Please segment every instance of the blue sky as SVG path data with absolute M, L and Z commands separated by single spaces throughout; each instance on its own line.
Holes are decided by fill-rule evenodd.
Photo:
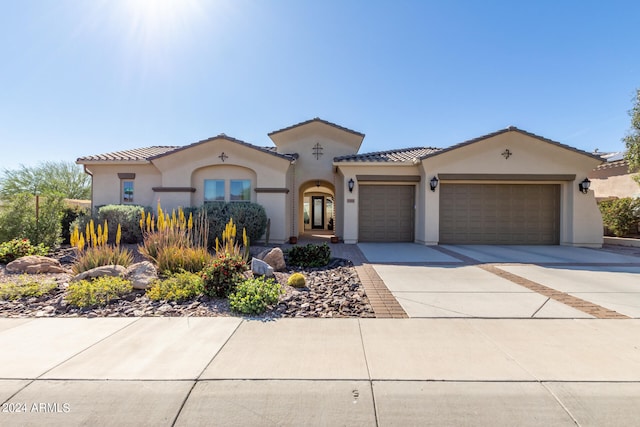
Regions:
M 583 150 L 618 151 L 631 122 L 627 112 L 640 82 L 639 1 L 465 1 L 147 0 L 1 0 L 0 53 L 0 170 L 47 161 L 73 161 L 80 156 L 153 145 L 184 145 L 222 133 L 258 145 L 271 145 L 267 133 L 317 116 L 366 134 L 361 152 L 418 146 L 444 147 L 512 125 Z

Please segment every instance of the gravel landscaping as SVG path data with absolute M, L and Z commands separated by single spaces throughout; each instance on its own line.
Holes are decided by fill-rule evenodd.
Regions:
M 375 317 L 374 313 L 355 269 L 349 260 L 333 258 L 328 266 L 320 268 L 290 269 L 285 272 L 276 272 L 275 277 L 285 290 L 277 305 L 261 315 L 250 318 L 269 319 L 284 317 Z M 72 274 L 54 274 L 28 275 L 29 280 L 43 281 L 47 280 L 57 282 L 57 287 L 50 293 L 38 298 L 33 297 L 10 301 L 0 300 L 0 317 L 18 318 L 23 317 L 126 317 L 153 316 L 240 316 L 230 310 L 227 299 L 201 296 L 196 299 L 181 303 L 158 301 L 153 301 L 147 298 L 144 291 L 134 291 L 125 298 L 111 303 L 107 306 L 87 309 L 78 309 L 65 302 L 66 289 Z M 286 285 L 288 277 L 295 272 L 302 272 L 306 278 L 307 288 L 296 288 Z M 74 259 L 69 251 L 60 251 L 54 255 L 67 268 Z M 19 280 L 19 275 L 6 273 L 4 265 L 0 265 L 0 282 L 10 282 Z

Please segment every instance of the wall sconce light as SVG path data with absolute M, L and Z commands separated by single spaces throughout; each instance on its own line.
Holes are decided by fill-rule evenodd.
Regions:
M 318 179 L 316 182 L 316 186 L 319 187 L 320 186 L 320 182 Z
M 587 194 L 589 190 L 591 181 L 587 178 L 586 177 L 583 181 L 578 184 L 578 187 L 580 191 L 584 194 Z
M 430 181 L 430 188 L 432 192 L 435 192 L 436 187 L 437 188 L 439 180 L 438 180 L 437 176 L 434 176 Z
M 353 179 L 351 178 L 348 182 L 348 188 L 350 193 L 352 193 L 354 188 L 355 183 Z

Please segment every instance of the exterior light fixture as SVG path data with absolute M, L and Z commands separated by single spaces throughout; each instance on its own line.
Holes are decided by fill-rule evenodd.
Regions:
M 434 176 L 430 181 L 430 188 L 432 192 L 435 192 L 436 187 L 437 188 L 439 180 L 438 180 L 437 176 Z
M 320 186 L 320 182 L 318 179 L 316 182 L 316 186 L 319 187 Z
M 348 182 L 348 188 L 350 193 L 352 193 L 354 188 L 355 183 L 353 179 L 351 178 Z
M 587 178 L 586 177 L 583 181 L 578 184 L 578 187 L 580 191 L 584 194 L 587 194 L 589 190 L 591 181 Z

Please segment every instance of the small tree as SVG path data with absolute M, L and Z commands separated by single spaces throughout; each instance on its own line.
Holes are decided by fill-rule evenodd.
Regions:
M 633 234 L 637 232 L 637 225 L 640 220 L 640 200 L 631 198 L 622 198 L 620 199 L 602 201 L 599 205 L 602 214 L 603 224 L 611 233 L 618 237 L 622 237 L 629 234 Z
M 59 195 L 51 194 L 45 197 L 40 197 L 38 209 L 36 209 L 36 201 L 34 195 L 23 193 L 13 197 L 0 213 L 0 242 L 5 242 L 17 238 L 28 238 L 34 245 L 43 244 L 49 247 L 55 247 L 61 242 L 61 221 L 65 207 L 63 198 Z
M 5 200 L 21 193 L 38 193 L 42 195 L 54 193 L 60 193 L 63 197 L 71 199 L 89 199 L 91 194 L 90 185 L 90 177 L 84 172 L 80 166 L 70 162 L 45 162 L 33 167 L 22 166 L 18 169 L 12 170 L 5 169 L 0 180 L 0 197 Z
M 640 169 L 640 89 L 637 89 L 635 95 L 634 106 L 629 112 L 631 119 L 631 128 L 628 133 L 623 139 L 627 150 L 625 156 L 629 166 L 629 172 L 638 172 Z M 635 175 L 634 180 L 640 184 L 640 175 Z

